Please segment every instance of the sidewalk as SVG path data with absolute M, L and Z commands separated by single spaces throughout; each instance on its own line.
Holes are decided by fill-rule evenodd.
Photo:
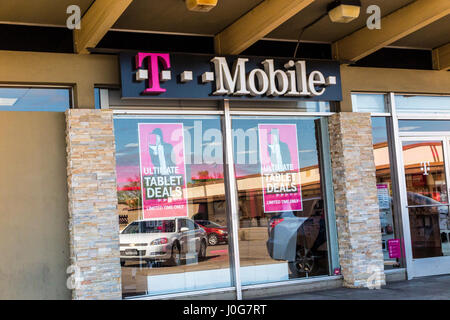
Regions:
M 358 289 L 341 288 L 307 293 L 294 294 L 290 295 L 265 298 L 265 300 L 450 300 L 450 274 L 443 276 L 437 276 L 414 279 L 409 281 L 402 281 L 389 283 L 380 290 Z

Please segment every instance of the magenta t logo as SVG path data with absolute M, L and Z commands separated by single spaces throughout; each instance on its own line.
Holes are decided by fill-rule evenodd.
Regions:
M 160 87 L 159 66 L 160 61 L 164 69 L 168 69 L 171 67 L 170 62 L 170 57 L 168 53 L 138 53 L 136 57 L 136 68 L 138 69 L 142 68 L 144 60 L 149 57 L 148 64 L 148 87 L 144 90 L 143 94 L 158 94 L 166 92 L 166 89 Z

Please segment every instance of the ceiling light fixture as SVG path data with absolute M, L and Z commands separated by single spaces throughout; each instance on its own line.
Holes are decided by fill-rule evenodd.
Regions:
M 336 0 L 329 4 L 327 8 L 328 14 L 332 22 L 339 23 L 348 23 L 359 17 L 361 9 L 361 0 Z
M 359 17 L 361 9 L 361 0 L 335 0 L 327 5 L 327 12 L 325 12 L 315 20 L 307 25 L 301 29 L 295 49 L 293 58 L 296 58 L 300 43 L 303 35 L 306 30 L 314 25 L 319 22 L 323 18 L 328 15 L 333 23 L 347 23 Z
M 208 12 L 217 6 L 218 0 L 185 0 L 186 5 L 188 9 L 188 10 L 192 11 L 203 12 Z

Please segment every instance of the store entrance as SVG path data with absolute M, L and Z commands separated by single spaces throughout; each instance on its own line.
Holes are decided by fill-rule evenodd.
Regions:
M 450 273 L 450 243 L 449 188 L 450 175 L 449 158 L 449 146 L 450 136 L 402 136 L 400 140 L 402 151 L 401 177 L 403 186 L 402 216 L 404 221 L 406 255 L 408 262 L 408 278 Z

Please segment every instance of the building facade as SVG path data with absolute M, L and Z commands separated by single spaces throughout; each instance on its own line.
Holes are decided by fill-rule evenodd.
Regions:
M 238 55 L 223 51 L 201 50 L 184 35 L 148 35 L 151 46 L 124 41 L 143 35 L 122 31 L 115 35 L 109 33 L 91 54 L 52 52 L 32 47 L 0 50 L 0 144 L 1 160 L 0 188 L 3 206 L 0 244 L 8 265 L 0 268 L 1 298 L 96 299 L 248 299 L 262 296 L 340 287 L 376 289 L 388 282 L 450 273 L 450 230 L 449 201 L 450 73 L 430 65 L 437 60 L 419 50 L 403 51 L 405 61 L 397 61 L 397 51 L 374 56 L 360 66 L 343 63 L 345 42 L 339 42 L 341 57 L 331 57 L 331 47 L 310 43 L 311 53 L 291 58 L 276 40 Z M 177 39 L 185 43 L 182 51 L 168 43 Z

